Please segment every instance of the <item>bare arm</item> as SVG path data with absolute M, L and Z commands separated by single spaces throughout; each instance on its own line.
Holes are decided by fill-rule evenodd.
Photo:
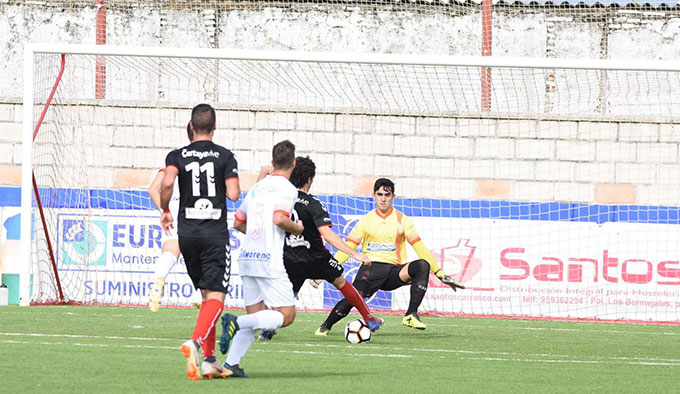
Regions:
M 276 211 L 273 216 L 273 220 L 274 224 L 285 231 L 298 235 L 302 233 L 304 229 L 302 222 L 298 221 L 294 222 L 290 219 L 288 215 L 280 211 Z
M 160 192 L 160 207 L 163 211 L 169 208 L 169 202 L 172 196 L 173 188 L 175 180 L 178 174 L 178 169 L 173 166 L 168 166 L 166 169 L 165 174 L 161 183 Z
M 173 188 L 175 180 L 178 174 L 178 169 L 173 166 L 168 166 L 166 169 L 165 174 L 161 183 L 160 194 L 160 207 L 163 211 L 161 215 L 161 225 L 162 229 L 166 234 L 170 234 L 170 230 L 173 226 L 173 217 L 169 210 L 169 202 L 172 196 Z
M 160 189 L 164 176 L 164 171 L 159 171 L 154 178 L 149 186 L 147 190 L 152 201 L 159 210 L 161 205 L 160 198 Z
M 237 201 L 240 195 L 240 186 L 238 177 L 233 177 L 225 180 L 226 191 L 227 191 L 226 195 L 228 199 L 234 202 Z
M 334 247 L 345 254 L 350 256 L 356 260 L 366 265 L 370 265 L 370 259 L 366 256 L 360 253 L 356 252 L 356 250 L 343 241 L 330 227 L 326 226 L 322 226 L 318 228 L 320 233 L 324 239 L 328 242 Z
M 274 167 L 270 165 L 266 165 L 262 167 L 259 174 L 258 175 L 256 182 L 258 182 L 274 171 Z
M 350 257 L 348 254 L 341 251 L 337 251 L 334 256 L 335 259 L 341 264 L 342 264 Z M 347 243 L 349 247 L 353 249 L 357 247 L 359 243 L 356 243 L 348 239 L 346 243 Z

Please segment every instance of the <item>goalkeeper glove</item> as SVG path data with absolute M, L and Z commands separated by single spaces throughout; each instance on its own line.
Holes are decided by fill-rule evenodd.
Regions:
M 435 274 L 441 281 L 442 283 L 451 287 L 452 288 L 454 292 L 458 289 L 464 289 L 466 288 L 462 285 L 456 282 L 452 277 L 445 274 L 443 270 L 439 269 Z

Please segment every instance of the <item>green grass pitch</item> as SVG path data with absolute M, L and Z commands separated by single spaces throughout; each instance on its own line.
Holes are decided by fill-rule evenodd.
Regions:
M 178 346 L 191 335 L 197 314 L 196 309 L 161 309 L 157 314 L 141 308 L 70 306 L 30 307 L 0 307 L 0 392 L 15 393 L 321 393 L 621 393 L 674 393 L 680 391 L 680 326 L 637 325 L 546 321 L 423 317 L 428 330 L 418 331 L 401 326 L 401 316 L 385 316 L 386 324 L 367 344 L 351 345 L 344 340 L 342 332 L 347 319 L 333 328 L 330 337 L 315 337 L 313 332 L 326 316 L 319 313 L 299 313 L 293 325 L 281 330 L 271 343 L 255 342 L 241 364 L 252 379 L 188 381 Z

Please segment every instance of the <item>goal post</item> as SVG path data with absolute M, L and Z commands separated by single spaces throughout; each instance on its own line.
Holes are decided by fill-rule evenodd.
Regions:
M 34 96 L 33 75 L 34 65 L 33 52 L 28 45 L 24 53 L 23 97 L 22 142 L 22 173 L 21 180 L 22 184 L 21 201 L 21 221 L 20 234 L 21 266 L 20 279 L 19 302 L 21 306 L 28 306 L 30 302 L 30 266 L 34 263 L 31 258 L 32 222 L 32 199 L 33 195 L 32 180 L 32 162 L 33 132 L 32 127 L 34 122 L 33 115 Z
M 272 144 L 288 138 L 297 146 L 297 155 L 308 156 L 318 165 L 312 191 L 328 208 L 336 230 L 344 239 L 360 217 L 375 208 L 371 197 L 373 181 L 381 176 L 396 182 L 395 207 L 410 217 L 439 265 L 468 288 L 455 294 L 432 275 L 420 312 L 441 315 L 508 316 L 664 322 L 680 322 L 680 264 L 676 257 L 680 242 L 680 198 L 675 191 L 680 185 L 680 66 L 672 62 L 320 53 L 78 45 L 28 45 L 25 60 L 22 190 L 22 261 L 22 300 L 38 303 L 67 302 L 122 305 L 145 305 L 161 240 L 158 214 L 145 191 L 152 175 L 163 164 L 166 153 L 187 143 L 185 130 L 192 106 L 205 101 L 217 108 L 216 142 L 236 152 L 243 190 L 250 188 L 260 167 L 269 162 Z M 180 263 L 170 273 L 162 304 L 188 307 L 193 289 Z M 328 283 L 318 289 L 304 285 L 297 306 L 305 310 L 329 310 L 340 294 Z M 368 301 L 380 313 L 398 313 L 408 308 L 409 287 L 378 293 Z M 226 306 L 242 307 L 242 291 L 236 266 Z M 106 87 L 97 91 L 96 66 L 104 60 L 107 70 Z M 44 204 L 41 216 L 32 191 L 32 174 Z M 237 257 L 242 238 L 231 232 L 232 255 Z M 356 261 L 344 265 L 350 279 L 357 271 Z M 34 140 L 33 133 L 43 110 L 46 116 Z M 57 85 L 62 54 L 65 60 L 63 76 Z M 230 222 L 237 204 L 228 204 Z M 48 237 L 54 246 L 52 254 L 46 245 Z M 409 248 L 408 260 L 418 258 Z

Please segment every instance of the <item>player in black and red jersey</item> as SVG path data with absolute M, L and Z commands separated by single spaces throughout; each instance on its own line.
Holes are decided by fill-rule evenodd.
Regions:
M 226 214 L 226 197 L 235 202 L 240 194 L 236 159 L 231 151 L 212 142 L 216 124 L 215 110 L 207 104 L 199 104 L 192 110 L 191 123 L 194 139 L 190 145 L 174 150 L 167 155 L 165 175 L 161 185 L 161 224 L 164 232 L 169 233 L 174 219 L 168 208 L 175 179 L 179 178 L 180 201 L 177 222 L 180 249 L 185 260 L 187 271 L 195 287 L 201 290 L 203 300 L 192 337 L 181 346 L 181 350 L 187 361 L 186 369 L 188 378 L 198 380 L 201 374 L 205 377 L 226 377 L 232 373 L 215 361 L 215 324 L 221 314 L 230 277 L 231 257 Z M 203 347 L 204 359 L 201 372 L 199 370 L 198 347 Z
M 372 331 L 376 330 L 383 324 L 383 320 L 373 317 L 366 303 L 351 283 L 342 276 L 343 268 L 333 257 L 324 245 L 324 240 L 337 249 L 346 253 L 356 260 L 366 265 L 370 265 L 370 259 L 350 247 L 331 229 L 332 223 L 327 210 L 321 202 L 309 192 L 315 176 L 315 163 L 308 157 L 297 157 L 296 166 L 291 175 L 290 181 L 298 190 L 298 194 L 292 214 L 292 220 L 301 220 L 304 226 L 304 231 L 299 235 L 287 233 L 284 248 L 284 264 L 296 295 L 306 279 L 323 279 L 334 285 L 351 305 L 357 309 Z M 274 335 L 275 331 L 265 330 L 260 335 L 260 340 L 268 340 Z

